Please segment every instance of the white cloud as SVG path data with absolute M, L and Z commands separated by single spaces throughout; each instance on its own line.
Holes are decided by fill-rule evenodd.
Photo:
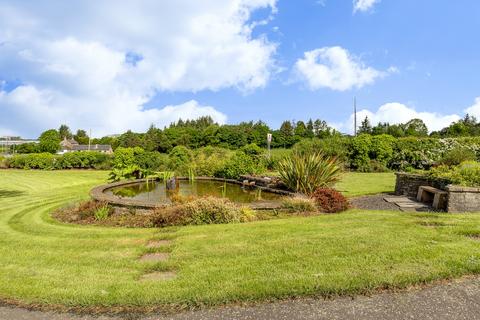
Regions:
M 366 85 L 371 84 L 377 79 L 385 76 L 393 70 L 398 70 L 391 67 L 387 72 L 379 71 L 371 67 L 366 66 L 360 59 L 351 54 L 343 48 L 338 46 L 334 47 L 326 47 L 313 50 L 304 53 L 304 58 L 297 60 L 294 67 L 294 71 L 299 79 L 304 80 L 311 90 L 316 90 L 322 88 L 327 88 L 339 91 L 345 91 L 354 88 L 360 88 Z
M 104 133 L 118 132 L 128 128 L 143 130 L 152 122 L 160 125 L 181 116 L 185 118 L 208 114 L 220 121 L 225 121 L 226 117 L 212 107 L 204 107 L 193 100 L 179 106 L 145 110 L 143 106 L 159 91 L 192 92 L 233 87 L 248 91 L 265 86 L 275 68 L 273 57 L 277 47 L 263 36 L 251 36 L 256 25 L 266 23 L 270 20 L 252 21 L 251 12 L 264 7 L 274 15 L 276 0 L 209 0 L 205 1 L 183 0 L 171 2 L 145 0 L 134 2 L 107 0 L 99 2 L 91 0 L 62 2 L 12 2 L 0 0 L 0 72 L 0 128 L 18 131 L 28 135 L 38 134 L 41 130 L 67 122 L 73 127 L 92 128 L 93 132 Z M 22 85 L 12 92 L 2 91 L 6 81 L 19 80 Z M 140 57 L 133 64 L 125 59 L 128 53 Z
M 353 0 L 353 9 L 354 13 L 359 12 L 357 11 L 364 12 L 371 10 L 375 4 L 379 3 L 382 0 Z
M 475 100 L 475 104 L 470 107 L 466 109 L 465 108 L 465 113 L 469 113 L 468 114 L 477 118 L 477 120 L 480 120 L 480 97 L 477 97 Z
M 357 112 L 358 127 L 367 115 L 373 126 L 381 122 L 387 122 L 391 124 L 396 124 L 405 123 L 412 119 L 418 118 L 424 121 L 430 131 L 437 131 L 450 125 L 451 123 L 459 120 L 460 116 L 456 114 L 446 115 L 430 112 L 419 112 L 412 108 L 400 103 L 388 103 L 381 106 L 377 111 L 373 112 L 367 109 L 362 109 Z M 334 125 L 338 130 L 349 133 L 353 132 L 354 115 L 352 114 L 346 122 Z

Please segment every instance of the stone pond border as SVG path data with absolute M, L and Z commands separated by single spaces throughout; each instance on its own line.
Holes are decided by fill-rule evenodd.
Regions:
M 141 201 L 130 199 L 122 198 L 112 195 L 106 194 L 105 191 L 116 187 L 133 185 L 141 183 L 147 182 L 147 179 L 138 179 L 136 180 L 122 181 L 98 186 L 93 188 L 90 192 L 90 196 L 95 200 L 108 203 L 113 206 L 120 207 L 132 207 L 140 209 L 153 210 L 167 207 L 169 205 L 163 204 L 159 204 L 157 205 L 145 203 Z M 277 209 L 281 206 L 279 203 L 266 201 L 256 204 L 251 204 L 250 207 L 257 210 L 266 210 Z M 254 187 L 263 191 L 286 196 L 292 196 L 295 194 L 288 191 L 276 189 L 268 187 L 255 185 Z M 238 180 L 209 177 L 196 177 L 195 180 L 203 180 L 224 182 L 232 184 L 242 185 L 244 183 Z M 188 177 L 177 177 L 178 180 L 187 181 Z
M 446 211 L 451 213 L 472 212 L 480 212 L 480 188 L 477 188 L 458 186 L 450 184 L 448 180 L 442 179 L 436 179 L 419 174 L 415 174 L 402 172 L 397 172 L 396 177 L 395 194 L 411 197 L 416 197 L 419 186 L 430 186 L 448 192 Z

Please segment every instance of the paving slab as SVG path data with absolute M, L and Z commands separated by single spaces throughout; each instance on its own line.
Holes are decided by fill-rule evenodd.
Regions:
M 167 253 L 151 253 L 143 255 L 140 259 L 140 261 L 149 262 L 165 261 L 169 258 L 169 254 Z

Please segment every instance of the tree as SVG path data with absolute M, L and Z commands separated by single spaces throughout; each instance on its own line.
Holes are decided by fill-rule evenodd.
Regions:
M 75 135 L 73 136 L 74 138 L 79 144 L 86 145 L 89 143 L 89 138 L 85 130 L 78 129 Z
M 406 135 L 409 136 L 415 136 L 420 137 L 427 136 L 428 134 L 428 129 L 423 120 L 419 119 L 412 119 L 404 125 L 404 130 Z
M 42 152 L 46 152 L 54 154 L 55 153 L 59 150 L 60 144 L 61 138 L 60 140 L 60 135 L 57 130 L 53 129 L 51 129 L 42 133 L 39 138 L 39 150 Z
M 290 147 L 293 145 L 294 141 L 294 130 L 291 122 L 289 121 L 284 121 L 281 126 L 279 130 L 278 138 L 277 139 L 280 145 L 283 145 L 284 148 Z
M 359 134 L 371 134 L 372 132 L 372 126 L 368 117 L 367 115 L 364 120 L 362 122 L 359 128 L 358 133 Z
M 71 139 L 73 135 L 68 126 L 64 124 L 62 124 L 58 130 L 60 137 L 62 140 L 66 138 L 67 139 Z
M 307 128 L 304 122 L 302 121 L 298 121 L 296 124 L 294 131 L 294 135 L 297 137 L 299 137 L 296 139 L 300 140 L 299 138 L 306 138 L 307 136 Z

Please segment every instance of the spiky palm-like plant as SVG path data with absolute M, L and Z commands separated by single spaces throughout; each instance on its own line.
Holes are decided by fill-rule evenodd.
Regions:
M 311 195 L 317 188 L 324 187 L 330 187 L 339 179 L 341 172 L 340 164 L 336 158 L 326 156 L 319 152 L 305 153 L 294 152 L 289 156 L 279 162 L 278 169 L 281 179 L 291 190 L 308 195 Z

